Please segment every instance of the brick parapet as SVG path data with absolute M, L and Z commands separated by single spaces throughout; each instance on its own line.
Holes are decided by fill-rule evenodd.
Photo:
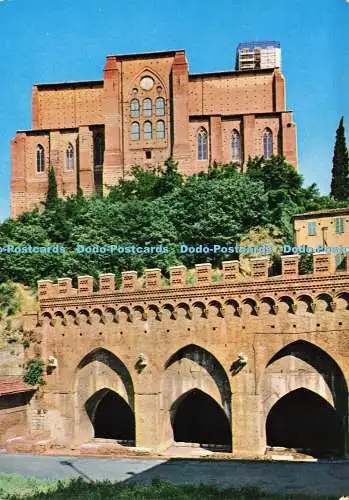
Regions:
M 42 310 L 58 307 L 75 306 L 78 299 L 79 305 L 91 306 L 95 304 L 102 304 L 115 302 L 122 303 L 153 300 L 174 300 L 185 299 L 192 300 L 199 296 L 219 296 L 226 298 L 233 296 L 238 298 L 244 295 L 259 297 L 265 295 L 274 296 L 277 301 L 284 295 L 295 298 L 304 292 L 313 297 L 331 290 L 335 294 L 347 290 L 349 285 L 349 272 L 329 273 L 317 273 L 298 276 L 295 271 L 293 258 L 292 273 L 283 263 L 284 275 L 269 277 L 265 276 L 243 278 L 232 275 L 232 270 L 237 269 L 234 261 L 224 263 L 223 268 L 222 281 L 218 283 L 213 283 L 210 264 L 197 265 L 195 271 L 195 282 L 192 286 L 186 283 L 186 269 L 183 265 L 170 268 L 170 282 L 168 286 L 162 283 L 160 269 L 146 270 L 143 288 L 137 281 L 136 271 L 130 271 L 122 273 L 122 285 L 120 289 L 113 288 L 114 280 L 111 274 L 100 276 L 100 284 L 103 277 L 109 277 L 107 289 L 100 286 L 99 291 L 92 291 L 93 280 L 91 276 L 78 277 L 78 288 L 72 288 L 70 278 L 60 278 L 57 286 L 51 280 L 42 280 L 38 282 L 40 306 Z

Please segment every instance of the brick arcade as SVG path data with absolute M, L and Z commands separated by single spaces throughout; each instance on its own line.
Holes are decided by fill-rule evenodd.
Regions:
M 132 165 L 157 166 L 172 156 L 179 163 L 180 172 L 186 174 L 204 171 L 215 161 L 220 163 L 239 162 L 243 168 L 250 156 L 281 154 L 297 169 L 296 129 L 291 112 L 286 109 L 285 80 L 279 68 L 258 69 L 243 71 L 227 71 L 190 75 L 185 50 L 155 53 L 107 56 L 103 80 L 34 85 L 32 93 L 32 130 L 18 131 L 12 142 L 11 215 L 14 217 L 37 206 L 46 197 L 49 165 L 55 169 L 59 195 L 63 196 L 76 193 L 79 186 L 87 196 L 104 193 L 121 178 L 128 177 Z
M 48 432 L 56 444 L 67 445 L 85 443 L 97 437 L 116 439 L 125 444 L 161 450 L 176 442 L 198 443 L 202 446 L 218 446 L 239 456 L 250 454 L 263 455 L 267 445 L 305 449 L 316 457 L 347 457 L 349 453 L 348 418 L 349 343 L 347 339 L 349 312 L 349 270 L 333 274 L 330 270 L 329 255 L 315 254 L 313 275 L 298 275 L 298 255 L 282 257 L 282 275 L 269 277 L 267 258 L 252 260 L 252 277 L 241 280 L 238 275 L 238 261 L 223 262 L 222 282 L 213 283 L 211 265 L 203 264 L 196 265 L 196 284 L 186 285 L 186 269 L 182 266 L 170 268 L 170 285 L 163 286 L 159 269 L 146 270 L 144 286 L 139 285 L 136 272 L 123 272 L 121 287 L 117 289 L 113 274 L 100 275 L 99 291 L 93 291 L 93 278 L 88 276 L 78 277 L 78 287 L 73 289 L 70 278 L 61 278 L 56 285 L 46 280 L 39 282 L 40 313 L 25 316 L 26 329 L 32 330 L 34 340 L 27 352 L 27 358 L 38 356 L 51 367 L 46 376 L 46 385 L 40 389 L 41 397 L 31 399 L 30 410 L 41 417 L 35 423 L 36 429 Z

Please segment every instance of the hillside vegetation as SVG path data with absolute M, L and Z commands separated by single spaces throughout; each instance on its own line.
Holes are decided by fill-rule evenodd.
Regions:
M 246 173 L 239 173 L 237 165 L 212 165 L 208 172 L 186 177 L 180 174 L 174 161 L 168 160 L 163 166 L 150 171 L 135 166 L 132 171 L 133 177 L 110 188 L 108 196 L 87 199 L 81 192 L 64 200 L 55 196 L 55 182 L 51 180 L 48 199 L 42 208 L 23 214 L 17 220 L 10 219 L 0 224 L 0 246 L 48 246 L 59 245 L 65 248 L 65 253 L 0 253 L 0 282 L 10 280 L 35 287 L 37 279 L 53 279 L 64 276 L 92 275 L 96 278 L 100 272 L 114 272 L 119 280 L 122 270 L 136 270 L 140 275 L 145 268 L 161 268 L 165 277 L 169 266 L 182 264 L 191 267 L 200 262 L 211 262 L 216 269 L 223 260 L 238 258 L 236 254 L 180 254 L 178 250 L 179 244 L 194 245 L 206 244 L 231 245 L 244 241 L 256 241 L 256 235 L 263 235 L 270 242 L 275 234 L 278 243 L 292 241 L 292 214 L 326 207 L 331 208 L 346 205 L 326 196 L 320 196 L 315 185 L 304 187 L 302 177 L 281 157 L 250 159 Z M 140 253 L 88 254 L 75 252 L 77 245 L 162 246 L 167 248 L 169 252 L 148 254 Z

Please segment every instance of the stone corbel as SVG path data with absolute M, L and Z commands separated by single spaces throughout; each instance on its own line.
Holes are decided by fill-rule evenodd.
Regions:
M 297 304 L 295 303 L 291 303 L 289 308 L 291 313 L 294 314 L 296 313 L 297 309 Z
M 279 305 L 275 303 L 276 304 L 272 304 L 271 309 L 272 312 L 275 316 L 278 313 L 279 309 Z
M 223 318 L 225 317 L 226 309 L 224 306 L 221 306 L 219 309 L 219 316 Z
M 238 357 L 232 364 L 230 368 L 230 372 L 233 374 L 231 375 L 235 375 L 241 371 L 246 365 L 248 361 L 248 357 L 241 353 L 240 353 L 239 352 Z
M 329 309 L 332 313 L 333 312 L 336 310 L 336 302 L 332 300 L 333 301 L 330 301 L 329 305 Z
M 146 356 L 142 353 L 140 353 L 136 362 L 135 367 L 138 373 L 140 373 L 147 367 L 148 363 Z
M 239 317 L 241 317 L 242 313 L 242 308 L 243 307 L 240 306 L 236 307 L 236 315 Z

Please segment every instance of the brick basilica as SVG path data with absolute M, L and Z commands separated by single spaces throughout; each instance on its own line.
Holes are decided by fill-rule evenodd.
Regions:
M 243 168 L 249 156 L 281 154 L 297 169 L 296 129 L 291 112 L 287 111 L 285 99 L 285 80 L 279 68 L 256 69 L 197 74 L 190 74 L 184 50 L 141 54 L 107 56 L 103 80 L 34 85 L 32 93 L 32 130 L 17 132 L 12 145 L 11 216 L 16 217 L 22 212 L 30 210 L 46 197 L 49 165 L 55 169 L 59 195 L 63 196 L 76 193 L 79 186 L 86 195 L 100 194 L 129 174 L 132 165 L 156 166 L 172 156 L 178 162 L 180 170 L 184 175 L 206 170 L 213 161 L 224 163 L 239 162 Z

